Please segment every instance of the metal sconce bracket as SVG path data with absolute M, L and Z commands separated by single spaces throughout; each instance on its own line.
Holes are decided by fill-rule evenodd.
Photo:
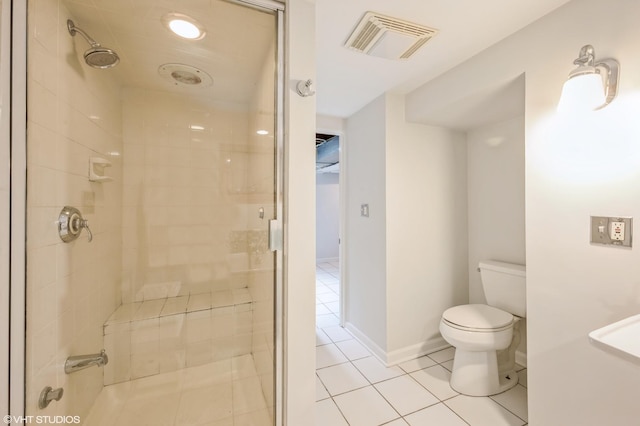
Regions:
M 575 59 L 573 63 L 579 67 L 568 74 L 569 79 L 583 75 L 596 73 L 601 75 L 599 68 L 605 71 L 604 75 L 605 103 L 595 108 L 596 110 L 601 109 L 613 101 L 617 95 L 620 69 L 619 61 L 611 58 L 607 58 L 596 61 L 595 56 L 595 48 L 591 45 L 584 45 L 579 52 L 579 57 Z

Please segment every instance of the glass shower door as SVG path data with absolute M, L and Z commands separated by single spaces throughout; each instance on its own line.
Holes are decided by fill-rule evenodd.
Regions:
M 225 0 L 146 0 L 124 1 L 90 0 L 32 0 L 28 2 L 27 266 L 26 415 L 53 416 L 86 425 L 274 424 L 276 408 L 276 370 L 275 323 L 277 257 L 269 246 L 269 221 L 276 219 L 278 207 L 277 85 L 279 13 L 275 10 Z M 176 34 L 176 27 L 186 27 L 194 33 Z

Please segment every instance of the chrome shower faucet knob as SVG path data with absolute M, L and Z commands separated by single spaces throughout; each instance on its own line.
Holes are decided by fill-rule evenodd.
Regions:
M 74 207 L 65 206 L 60 213 L 58 221 L 58 229 L 60 237 L 63 242 L 71 242 L 78 238 L 83 228 L 86 229 L 89 235 L 89 242 L 92 242 L 92 233 L 89 227 L 88 221 L 83 218 L 79 210 Z

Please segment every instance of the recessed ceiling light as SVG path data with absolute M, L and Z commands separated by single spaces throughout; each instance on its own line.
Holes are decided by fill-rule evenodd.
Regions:
M 266 130 L 257 130 L 256 134 L 257 133 L 259 135 L 267 135 L 270 133 Z
M 166 27 L 175 34 L 183 38 L 194 40 L 201 40 L 205 35 L 205 31 L 203 26 L 196 20 L 186 15 L 177 13 L 168 13 L 162 17 L 162 21 L 165 26 Z

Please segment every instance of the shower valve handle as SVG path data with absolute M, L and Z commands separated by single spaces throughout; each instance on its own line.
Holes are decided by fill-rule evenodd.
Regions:
M 89 235 L 89 242 L 91 242 L 93 238 L 92 233 L 89 227 L 88 220 L 84 219 L 78 209 L 69 206 L 65 206 L 60 213 L 58 221 L 58 227 L 60 238 L 65 242 L 70 242 L 76 240 L 83 229 L 86 229 Z

